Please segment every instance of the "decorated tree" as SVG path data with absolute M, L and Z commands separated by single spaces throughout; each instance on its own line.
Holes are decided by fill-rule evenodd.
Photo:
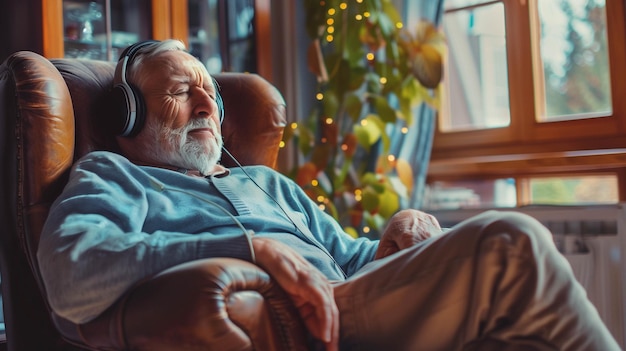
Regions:
M 303 0 L 307 19 L 306 28 L 311 41 L 308 53 L 308 67 L 317 77 L 318 84 L 315 107 L 306 119 L 288 129 L 285 134 L 285 142 L 295 142 L 302 157 L 301 162 L 289 173 L 312 199 L 344 225 L 354 235 L 375 233 L 387 219 L 399 209 L 412 190 L 413 176 L 411 164 L 389 153 L 390 142 L 388 134 L 391 127 L 406 130 L 412 126 L 414 108 L 424 102 L 436 108 L 438 104 L 437 89 L 442 77 L 442 52 L 445 44 L 442 35 L 431 23 L 424 21 L 411 30 L 405 29 L 393 4 L 387 0 Z

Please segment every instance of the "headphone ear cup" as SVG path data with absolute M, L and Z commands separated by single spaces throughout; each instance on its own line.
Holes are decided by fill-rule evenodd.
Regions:
M 143 129 L 145 122 L 147 110 L 145 102 L 143 95 L 140 90 L 131 84 L 130 87 L 135 103 L 136 111 L 136 115 L 135 122 L 130 132 L 129 136 L 135 136 Z
M 139 90 L 128 84 L 120 83 L 113 88 L 112 95 L 112 103 L 118 109 L 111 126 L 112 132 L 119 136 L 130 137 L 137 135 L 142 128 L 145 120 L 145 103 L 142 95 Z

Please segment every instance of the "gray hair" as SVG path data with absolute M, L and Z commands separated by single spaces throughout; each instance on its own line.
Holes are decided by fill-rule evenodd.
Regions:
M 126 78 L 129 84 L 133 84 L 137 87 L 141 87 L 142 79 L 147 78 L 140 74 L 143 61 L 154 57 L 164 52 L 171 51 L 182 51 L 187 52 L 187 50 L 184 43 L 179 40 L 171 39 L 167 39 L 169 40 L 157 41 L 153 43 L 147 44 L 141 47 L 137 50 L 127 68 L 127 76 Z M 114 81 L 115 85 L 121 82 L 121 77 L 116 76 Z M 116 70 L 116 75 L 119 71 L 119 66 Z M 118 62 L 118 66 L 122 63 L 120 62 Z

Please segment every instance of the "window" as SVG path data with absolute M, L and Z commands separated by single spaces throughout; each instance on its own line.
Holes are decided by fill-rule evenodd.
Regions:
M 491 184 L 474 186 L 480 188 L 497 188 L 506 196 L 502 203 L 511 204 L 510 188 L 502 184 L 514 184 L 517 205 L 541 200 L 530 198 L 527 184 L 540 184 L 545 177 L 584 176 L 602 171 L 608 188 L 621 195 L 626 164 L 626 101 L 625 68 L 626 56 L 624 3 L 620 1 L 590 0 L 446 0 L 442 24 L 448 43 L 448 53 L 444 89 L 429 171 L 430 190 L 456 188 L 455 196 L 461 194 L 460 189 L 473 189 L 466 182 Z M 464 181 L 460 188 L 449 183 Z M 619 201 L 626 201 L 625 196 L 616 196 Z
M 438 181 L 432 182 L 425 193 L 425 207 L 431 210 L 452 209 L 491 208 L 495 207 L 506 208 L 529 205 L 589 205 L 614 204 L 619 201 L 617 175 L 610 173 L 600 173 L 602 174 L 557 175 L 474 180 Z

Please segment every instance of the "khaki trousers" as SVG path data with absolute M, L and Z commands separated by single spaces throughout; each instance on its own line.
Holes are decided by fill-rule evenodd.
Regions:
M 602 351 L 621 350 L 587 298 L 584 289 L 576 280 L 566 259 L 557 251 L 549 231 L 533 218 L 522 214 L 490 211 L 461 223 L 442 235 L 378 261 L 372 262 L 351 278 L 335 285 L 335 295 L 341 317 L 341 350 L 354 350 L 413 351 L 420 350 L 579 350 Z

